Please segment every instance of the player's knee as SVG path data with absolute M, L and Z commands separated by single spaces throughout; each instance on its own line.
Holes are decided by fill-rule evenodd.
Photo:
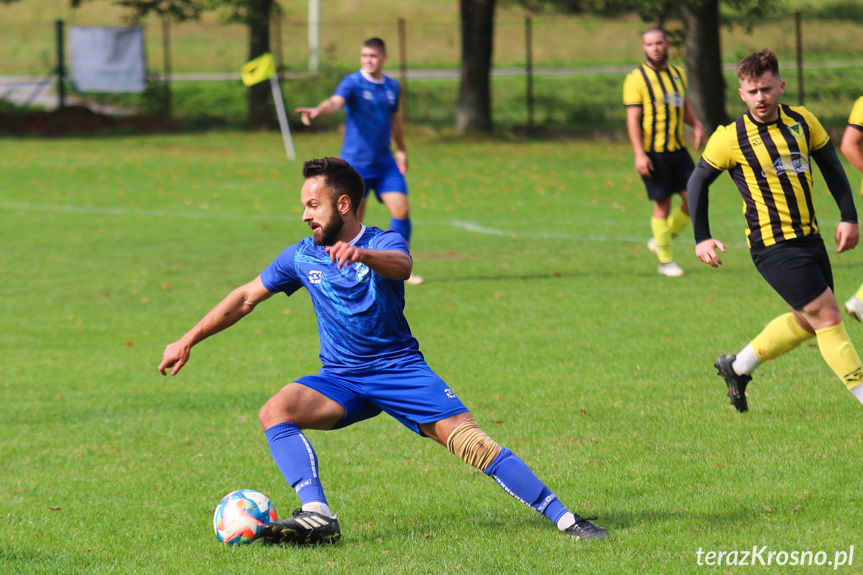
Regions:
M 472 466 L 484 471 L 497 457 L 501 450 L 501 446 L 481 430 L 475 420 L 471 418 L 462 422 L 452 431 L 447 440 L 447 448 L 454 454 Z
M 275 425 L 291 420 L 283 406 L 282 402 L 277 400 L 278 394 L 272 397 L 260 408 L 258 416 L 262 428 L 266 430 Z

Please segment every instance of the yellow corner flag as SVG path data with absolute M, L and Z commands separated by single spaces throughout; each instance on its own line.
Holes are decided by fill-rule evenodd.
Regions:
M 243 65 L 241 71 L 242 82 L 247 86 L 251 86 L 260 82 L 267 80 L 276 75 L 276 71 L 274 59 L 272 53 L 267 52 Z

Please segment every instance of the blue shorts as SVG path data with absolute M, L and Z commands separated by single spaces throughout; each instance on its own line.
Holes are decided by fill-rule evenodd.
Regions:
M 365 181 L 365 191 L 366 197 L 373 189 L 378 200 L 381 201 L 380 197 L 381 193 L 399 193 L 407 195 L 408 191 L 406 180 L 399 169 L 394 157 L 378 165 L 360 168 L 356 168 Z
M 315 390 L 343 406 L 346 414 L 332 429 L 338 429 L 375 416 L 384 411 L 416 433 L 420 434 L 419 425 L 445 419 L 468 410 L 441 378 L 422 360 L 413 360 L 385 368 L 345 375 L 337 374 L 323 370 L 316 375 L 301 377 L 297 382 Z

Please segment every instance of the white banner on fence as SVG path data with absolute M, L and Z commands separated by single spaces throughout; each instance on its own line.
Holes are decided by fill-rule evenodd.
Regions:
M 143 92 L 146 87 L 146 71 L 144 33 L 142 27 L 83 27 L 73 26 L 70 30 L 71 56 L 71 79 L 78 91 L 85 92 Z

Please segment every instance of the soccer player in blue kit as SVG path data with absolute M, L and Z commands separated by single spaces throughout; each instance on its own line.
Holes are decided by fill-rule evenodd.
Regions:
M 387 59 L 385 43 L 379 38 L 372 38 L 365 41 L 361 49 L 361 69 L 343 78 L 333 95 L 313 108 L 296 108 L 304 125 L 310 125 L 315 118 L 332 116 L 344 108 L 346 120 L 345 130 L 340 156 L 360 173 L 366 183 L 366 195 L 373 189 L 379 201 L 385 204 L 391 215 L 389 229 L 398 232 L 410 243 L 412 228 L 409 211 L 407 183 L 405 177 L 408 170 L 408 161 L 402 121 L 399 112 L 400 84 L 394 79 L 383 74 L 384 66 Z M 412 284 L 423 284 L 423 277 L 412 275 L 405 281 Z M 365 204 L 365 198 L 358 208 L 359 219 L 362 220 Z M 391 151 L 390 140 L 395 147 L 395 155 Z
M 338 520 L 331 511 L 321 483 L 316 454 L 302 429 L 332 430 L 342 428 L 385 412 L 414 432 L 446 446 L 451 452 L 496 480 L 506 493 L 538 510 L 565 534 L 578 539 L 602 539 L 608 536 L 607 530 L 568 510 L 520 458 L 485 434 L 453 391 L 428 367 L 404 316 L 404 280 L 411 274 L 412 262 L 405 239 L 397 233 L 363 225 L 357 217 L 357 208 L 364 195 L 363 179 L 347 162 L 331 157 L 304 162 L 301 199 L 305 209 L 302 217 L 314 234 L 287 248 L 252 281 L 235 289 L 180 339 L 166 347 L 158 370 L 176 375 L 189 360 L 192 346 L 233 325 L 278 291 L 290 295 L 302 287 L 308 289 L 318 321 L 321 367 L 319 374 L 304 376 L 283 387 L 264 404 L 259 413 L 273 459 L 300 499 L 301 506 L 292 516 L 269 525 L 260 536 L 267 543 L 335 543 L 341 536 Z

